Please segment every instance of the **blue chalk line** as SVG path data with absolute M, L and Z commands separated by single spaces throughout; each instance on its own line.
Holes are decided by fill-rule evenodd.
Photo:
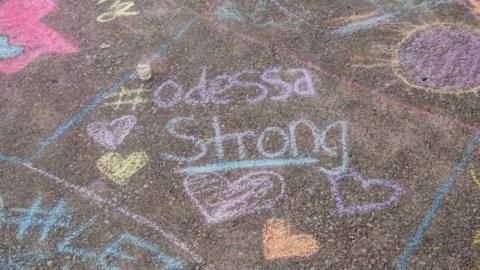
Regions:
M 243 16 L 237 5 L 236 1 L 228 0 L 221 5 L 215 10 L 214 15 L 221 19 L 228 20 L 237 20 L 235 21 L 243 22 Z
M 375 27 L 382 24 L 394 21 L 406 11 L 414 10 L 419 10 L 424 9 L 431 6 L 436 6 L 447 3 L 453 0 L 428 0 L 421 3 L 417 4 L 413 1 L 407 1 L 403 2 L 404 7 L 399 11 L 388 13 L 373 17 L 368 18 L 358 21 L 352 22 L 348 24 L 336 29 L 331 33 L 338 34 L 346 34 L 351 33 L 356 31 L 370 28 Z M 373 1 L 375 6 L 376 1 Z
M 440 189 L 437 193 L 433 204 L 429 210 L 424 217 L 422 224 L 418 228 L 414 237 L 410 239 L 410 241 L 407 245 L 398 263 L 397 270 L 401 270 L 405 269 L 409 259 L 418 246 L 422 241 L 426 230 L 432 218 L 443 202 L 443 201 L 448 195 L 456 180 L 461 174 L 476 148 L 480 135 L 480 131 L 477 131 L 471 138 L 461 160 L 454 169 L 448 180 Z
M 0 154 L 0 161 L 5 161 L 10 163 L 13 164 L 21 163 L 21 161 L 19 161 L 15 158 L 10 157 L 2 154 Z
M 400 12 L 396 12 L 394 13 L 390 13 L 374 17 L 368 18 L 367 19 L 351 23 L 341 27 L 333 31 L 333 33 L 338 34 L 343 34 L 352 32 L 364 29 L 367 29 L 377 25 L 395 20 L 397 16 L 401 14 Z
M 319 162 L 319 159 L 309 158 L 297 158 L 293 159 L 275 159 L 253 160 L 247 160 L 228 162 L 223 162 L 210 164 L 202 166 L 195 166 L 183 168 L 176 171 L 177 173 L 188 174 L 192 174 L 207 173 L 221 171 L 228 171 L 238 169 L 254 168 L 263 167 L 280 167 L 290 165 L 303 165 L 305 166 L 315 164 Z
M 103 91 L 86 105 L 83 109 L 72 117 L 65 123 L 57 128 L 47 139 L 40 143 L 34 154 L 25 161 L 30 162 L 37 158 L 48 146 L 57 140 L 70 128 L 77 123 L 106 99 L 110 95 L 118 91 L 130 81 L 136 77 L 136 70 L 131 70 L 126 73 L 122 79 L 111 87 Z M 198 19 L 196 16 L 191 19 L 170 39 L 154 54 L 152 56 L 155 58 L 161 57 L 167 53 L 188 31 Z M 0 160 L 4 160 L 12 162 L 12 160 L 8 158 L 0 156 Z
M 111 87 L 105 90 L 88 103 L 81 111 L 77 113 L 72 117 L 64 124 L 57 128 L 52 134 L 52 135 L 42 142 L 40 144 L 35 152 L 26 162 L 30 162 L 37 158 L 48 146 L 57 140 L 71 127 L 78 122 L 90 112 L 98 105 L 102 103 L 108 96 L 115 92 L 119 90 L 127 83 L 132 79 L 136 77 L 135 71 L 129 71 L 122 79 Z

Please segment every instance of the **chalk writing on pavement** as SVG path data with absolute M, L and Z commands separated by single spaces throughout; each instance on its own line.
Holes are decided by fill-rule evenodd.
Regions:
M 166 160 L 187 163 L 196 163 L 207 156 L 213 156 L 208 152 L 213 150 L 215 161 L 206 165 L 188 166 L 177 170 L 177 173 L 187 175 L 184 181 L 185 191 L 204 217 L 207 223 L 213 224 L 223 222 L 243 216 L 256 213 L 263 209 L 272 208 L 283 196 L 285 183 L 281 175 L 271 171 L 253 171 L 244 175 L 237 180 L 229 179 L 227 175 L 219 173 L 241 169 L 270 168 L 289 166 L 315 166 L 318 172 L 326 175 L 331 186 L 331 192 L 336 202 L 337 212 L 341 215 L 350 215 L 369 212 L 387 207 L 398 200 L 403 189 L 387 179 L 366 179 L 350 165 L 350 154 L 348 134 L 348 122 L 340 121 L 328 125 L 322 129 L 310 120 L 302 119 L 291 121 L 285 129 L 278 127 L 267 127 L 259 134 L 252 130 L 245 130 L 226 134 L 221 128 L 220 117 L 216 116 L 211 119 L 214 137 L 202 139 L 190 134 L 180 132 L 184 125 L 195 125 L 198 121 L 190 117 L 176 117 L 167 122 L 166 128 L 169 134 L 182 142 L 187 142 L 192 145 L 192 152 L 184 151 L 180 153 L 164 153 L 160 156 Z M 350 205 L 345 199 L 345 194 L 340 185 L 349 179 L 359 183 L 366 193 L 373 187 L 384 189 L 392 194 L 383 201 L 355 205 Z M 296 136 L 298 127 L 306 128 L 313 135 L 312 148 L 308 150 L 298 144 L 299 140 Z M 275 136 L 281 143 L 277 150 L 265 150 L 263 143 L 270 136 Z M 236 160 L 226 160 L 227 150 L 224 145 L 228 142 L 236 144 Z M 258 154 L 250 156 L 245 147 L 250 140 L 254 140 Z M 323 154 L 322 158 L 315 158 L 318 154 Z M 336 166 L 330 165 L 336 162 Z
M 138 15 L 140 12 L 133 10 L 134 5 L 135 5 L 134 1 L 110 0 L 112 1 L 106 0 L 95 0 L 93 1 L 97 1 L 97 5 L 100 5 L 105 3 L 110 2 L 110 6 L 109 6 L 107 11 L 97 17 L 97 21 L 103 23 L 112 21 L 119 17 L 132 16 Z
M 69 255 L 77 257 L 89 267 L 93 269 L 112 270 L 124 270 L 113 263 L 112 259 L 133 263 L 139 259 L 122 249 L 126 247 L 133 247 L 145 256 L 149 256 L 155 261 L 162 264 L 162 270 L 187 269 L 185 264 L 181 259 L 168 256 L 154 243 L 137 236 L 128 233 L 124 233 L 118 236 L 109 244 L 99 251 L 83 246 L 78 245 L 78 239 L 94 228 L 99 218 L 94 217 L 83 223 L 76 222 L 73 215 L 75 210 L 67 207 L 65 200 L 61 199 L 55 202 L 52 207 L 44 207 L 44 201 L 43 197 L 37 197 L 29 208 L 11 208 L 7 214 L 3 201 L 0 197 L 0 224 L 3 230 L 8 230 L 15 228 L 17 241 L 29 241 L 31 250 L 23 251 L 13 255 L 0 255 L 0 266 L 5 269 L 15 269 L 30 270 L 31 263 L 38 263 L 45 260 L 50 260 L 59 255 Z M 48 240 L 52 234 L 59 235 L 63 237 L 52 250 L 42 250 L 42 243 Z M 68 262 L 61 270 L 69 269 Z M 56 233 L 61 230 L 62 234 Z M 37 242 L 33 240 L 36 236 Z
M 169 79 L 158 86 L 153 92 L 153 100 L 157 106 L 163 109 L 174 107 L 180 102 L 184 102 L 189 105 L 194 106 L 204 106 L 212 104 L 221 105 L 228 105 L 235 101 L 233 97 L 229 98 L 228 96 L 240 91 L 250 94 L 244 99 L 248 103 L 256 103 L 264 100 L 268 98 L 274 101 L 284 101 L 295 96 L 302 96 L 311 97 L 316 95 L 315 86 L 309 71 L 302 68 L 274 68 L 260 72 L 256 70 L 244 70 L 231 75 L 225 74 L 219 75 L 209 81 L 207 71 L 209 70 L 204 66 L 201 71 L 196 85 L 187 90 L 178 82 L 174 79 Z M 260 78 L 263 82 L 258 82 Z

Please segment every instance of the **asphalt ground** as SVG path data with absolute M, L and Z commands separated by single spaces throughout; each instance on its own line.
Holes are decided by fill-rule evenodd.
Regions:
M 477 213 L 480 189 L 479 122 L 480 4 L 476 1 L 356 1 L 304 0 L 194 1 L 100 0 L 96 1 L 0 0 L 0 230 L 0 269 L 256 269 L 479 269 L 480 221 Z M 153 73 L 149 80 L 138 79 L 136 66 L 143 57 L 149 59 Z

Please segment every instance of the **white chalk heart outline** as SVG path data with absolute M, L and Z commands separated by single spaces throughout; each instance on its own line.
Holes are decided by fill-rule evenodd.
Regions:
M 402 192 L 402 188 L 394 184 L 390 180 L 382 179 L 366 179 L 358 173 L 352 169 L 351 170 L 341 175 L 335 176 L 329 176 L 328 178 L 331 185 L 331 191 L 335 199 L 336 203 L 337 210 L 340 215 L 353 215 L 359 213 L 368 213 L 372 211 L 377 210 L 383 209 L 387 207 L 393 203 L 398 200 Z M 352 177 L 354 181 L 359 182 L 361 186 L 365 191 L 369 190 L 370 186 L 376 186 L 385 187 L 390 189 L 395 193 L 387 199 L 381 202 L 366 203 L 359 205 L 348 206 L 345 200 L 340 191 L 339 183 L 348 176 Z
M 216 224 L 235 219 L 251 214 L 259 212 L 260 210 L 272 208 L 277 202 L 283 198 L 285 190 L 285 184 L 283 176 L 273 171 L 260 171 L 249 173 L 232 182 L 225 177 L 217 173 L 202 174 L 187 176 L 184 180 L 183 184 L 188 195 L 197 207 L 205 219 L 208 224 Z M 212 190 L 227 198 L 219 202 L 209 204 L 204 197 L 201 202 L 196 196 L 202 193 L 201 187 L 209 183 L 221 182 L 226 183 L 225 189 Z M 262 201 L 267 195 L 272 195 L 271 191 L 279 185 L 280 191 L 274 197 Z
M 96 122 L 90 123 L 87 127 L 87 134 L 96 142 L 100 144 L 110 150 L 116 150 L 119 145 L 121 145 L 126 137 L 135 126 L 137 122 L 137 118 L 132 115 L 126 115 L 109 122 Z

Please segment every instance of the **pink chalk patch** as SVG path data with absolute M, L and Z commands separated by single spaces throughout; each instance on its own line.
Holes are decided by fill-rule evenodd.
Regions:
M 0 61 L 0 73 L 12 74 L 21 71 L 28 65 L 42 55 L 51 54 L 70 54 L 78 52 L 78 49 L 68 42 L 59 34 L 44 24 L 38 21 L 56 8 L 56 4 L 51 0 L 9 0 L 0 6 L 0 35 L 6 35 L 9 39 L 9 44 L 23 47 L 23 53 L 15 57 Z

